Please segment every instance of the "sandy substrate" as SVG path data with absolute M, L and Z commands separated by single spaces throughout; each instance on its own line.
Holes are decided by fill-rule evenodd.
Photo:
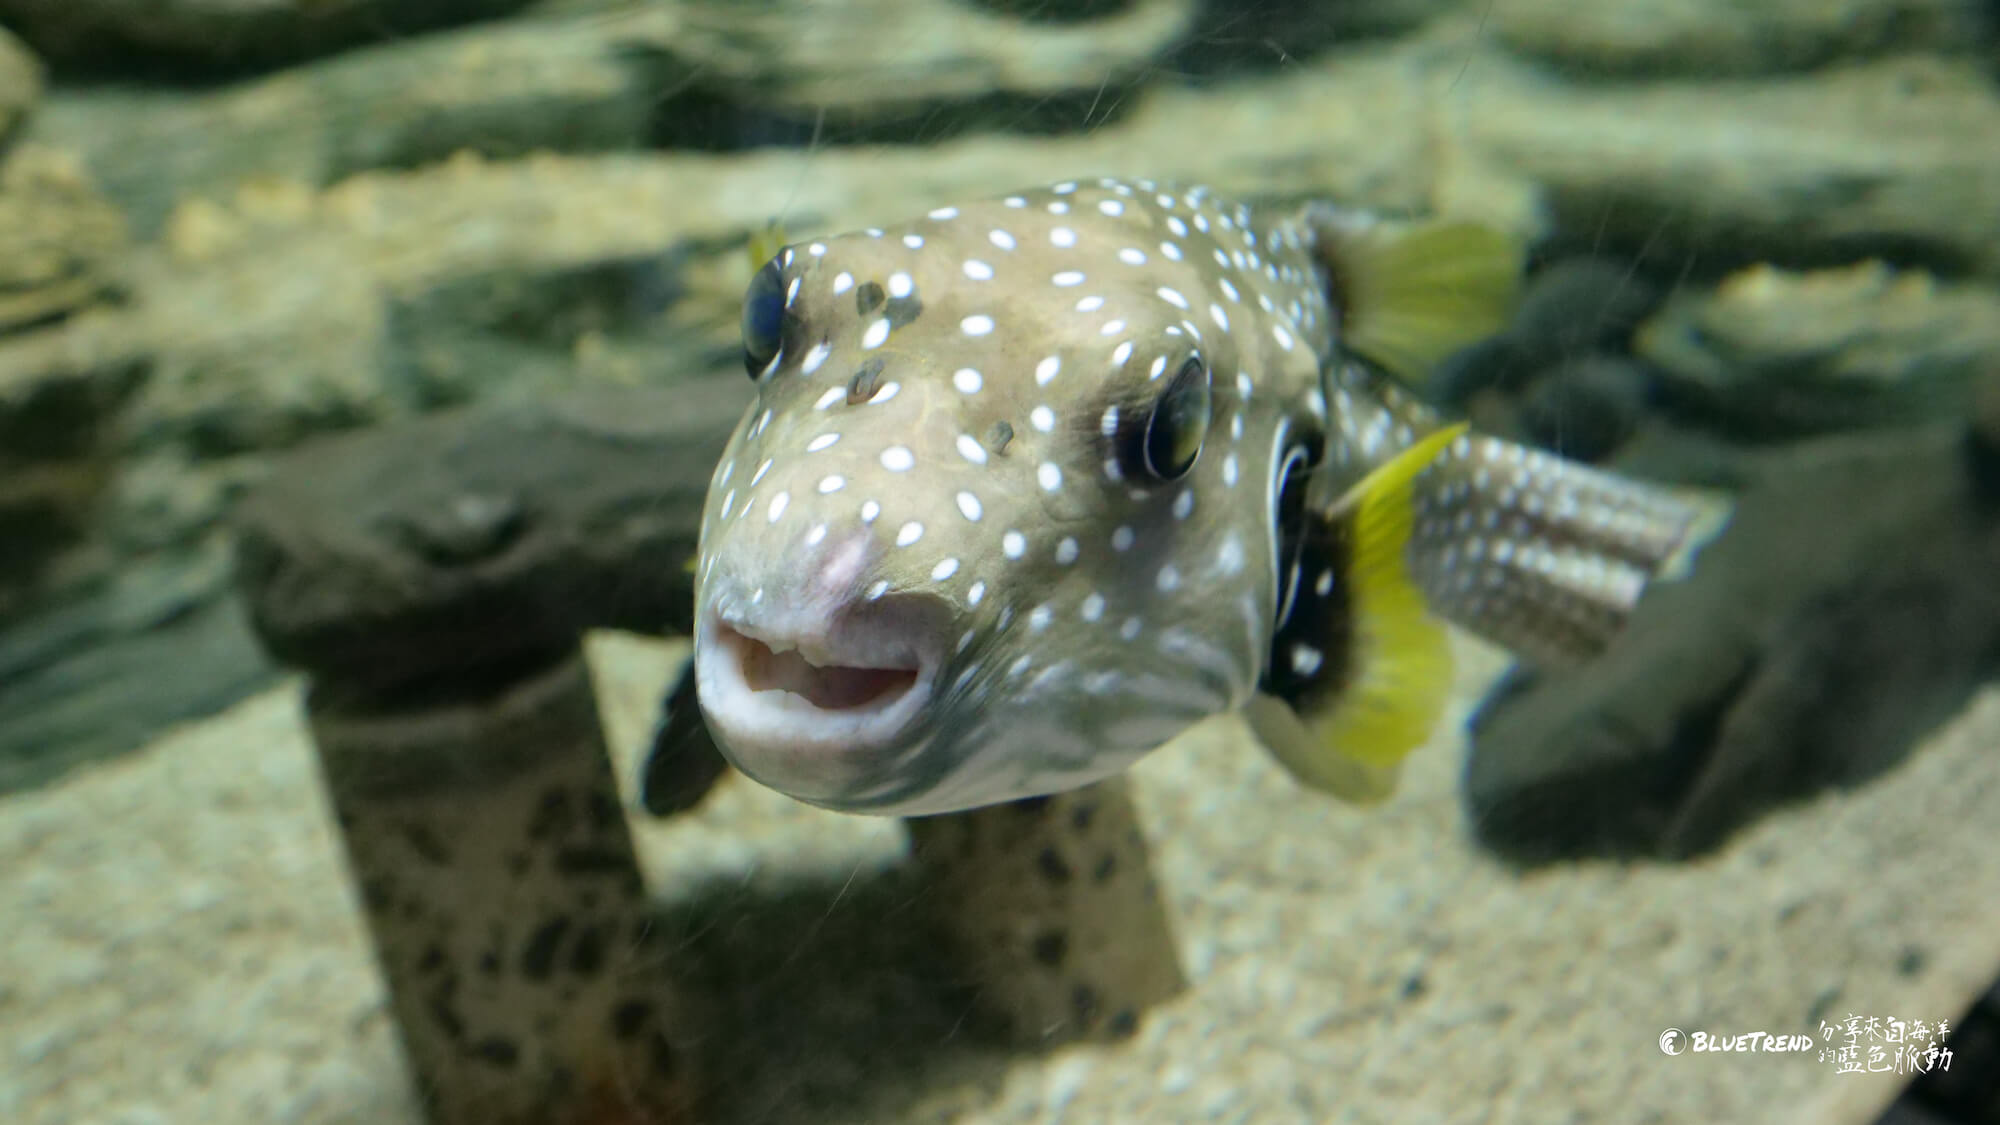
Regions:
M 1902 1079 L 1838 1074 L 1814 1054 L 1662 1055 L 1661 1030 L 1807 1032 L 1820 1014 L 1954 1020 L 2000 963 L 2000 852 L 1982 830 L 2000 814 L 2000 688 L 1993 689 L 1902 769 L 1860 794 L 1828 798 L 1769 819 L 1716 858 L 1683 868 L 1594 864 L 1517 876 L 1471 849 L 1454 787 L 1463 749 L 1454 734 L 1418 755 L 1403 793 L 1384 809 L 1359 814 L 1301 792 L 1223 728 L 1163 749 L 1138 771 L 1139 793 L 1193 989 L 1150 1015 L 1131 1043 L 1027 1055 L 982 1047 L 967 1035 L 950 965 L 928 939 L 895 824 L 819 813 L 733 779 L 693 818 L 642 830 L 642 844 L 684 972 L 714 992 L 703 1043 L 722 1121 L 1386 1121 L 1865 1122 Z M 287 686 L 54 789 L 0 802 L 0 1120 L 24 1123 L 412 1122 L 416 1118 L 298 716 L 296 689 Z M 593 650 L 614 743 L 629 756 L 681 649 L 605 636 Z M 1467 647 L 1465 699 L 1497 663 Z

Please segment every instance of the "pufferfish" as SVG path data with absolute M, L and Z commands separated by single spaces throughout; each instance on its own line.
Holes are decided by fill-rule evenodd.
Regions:
M 1381 800 L 1446 708 L 1451 677 L 1448 622 L 1538 662 L 1587 660 L 1623 625 L 1649 581 L 1682 566 L 1716 519 L 1714 505 L 1467 430 L 1442 418 L 1398 384 L 1503 324 L 1522 266 L 1519 244 L 1487 227 L 1443 220 L 1401 225 L 1324 203 L 1267 215 L 1199 188 L 1100 178 L 934 210 L 912 222 L 780 247 L 751 283 L 741 312 L 745 364 L 757 392 L 711 478 L 695 562 L 695 655 L 668 705 L 668 727 L 700 719 L 729 763 L 754 780 L 813 806 L 855 813 L 916 817 L 1076 789 L 1119 772 L 1196 724 L 1231 712 L 1303 784 L 1355 803 Z

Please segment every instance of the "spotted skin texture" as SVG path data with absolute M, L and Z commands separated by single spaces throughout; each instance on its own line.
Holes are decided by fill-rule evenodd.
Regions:
M 913 593 L 945 603 L 955 630 L 922 721 L 889 752 L 802 780 L 787 768 L 780 789 L 831 806 L 908 814 L 959 808 L 1072 787 L 1115 773 L 1200 718 L 1239 705 L 1256 686 L 1275 613 L 1270 487 L 1276 451 L 1301 429 L 1312 428 L 1326 323 L 1312 264 L 1292 227 L 1267 224 L 1198 192 L 1114 182 L 1055 187 L 937 212 L 905 227 L 799 245 L 782 254 L 788 313 L 782 351 L 759 379 L 759 399 L 718 465 L 704 524 L 698 600 L 705 612 L 752 620 L 776 600 L 807 601 L 799 575 L 841 577 L 828 599 Z M 1122 428 L 1142 423 L 1165 378 L 1193 357 L 1211 372 L 1214 407 L 1202 453 L 1189 475 L 1172 483 L 1149 479 L 1118 458 Z M 843 552 L 861 555 L 865 565 L 841 567 Z
M 1113 775 L 1198 721 L 1248 702 L 1280 659 L 1296 677 L 1343 674 L 1337 630 L 1273 648 L 1291 613 L 1333 561 L 1300 554 L 1294 518 L 1325 505 L 1440 423 L 1433 413 L 1342 352 L 1315 229 L 1329 208 L 1266 216 L 1194 188 L 1099 179 L 936 210 L 912 223 L 788 246 L 751 291 L 756 323 L 776 326 L 753 352 L 757 396 L 712 477 L 697 569 L 696 681 L 705 719 L 725 755 L 748 775 L 804 801 L 844 811 L 921 816 L 1067 790 Z M 1420 492 L 1431 518 L 1409 548 L 1420 586 L 1470 627 L 1565 643 L 1539 611 L 1552 589 L 1538 570 L 1499 569 L 1523 596 L 1475 598 L 1444 553 L 1504 497 L 1496 481 L 1452 497 L 1457 478 L 1512 457 L 1512 446 L 1455 446 Z M 1209 388 L 1198 456 L 1180 477 L 1137 455 L 1165 392 L 1191 369 Z M 841 700 L 824 711 L 773 706 L 752 676 L 793 677 Z M 1568 495 L 1559 470 L 1504 495 L 1509 504 Z M 914 679 L 890 704 L 851 704 L 890 676 Z M 1565 526 L 1521 525 L 1522 535 L 1560 538 Z

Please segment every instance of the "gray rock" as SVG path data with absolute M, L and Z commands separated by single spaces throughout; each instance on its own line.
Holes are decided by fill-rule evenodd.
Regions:
M 1492 5 L 1491 27 L 1508 46 L 1585 71 L 1655 74 L 1669 72 L 1697 75 L 1774 72 L 1809 67 L 1840 58 L 1913 50 L 1954 53 L 1975 47 L 1989 29 L 1989 13 L 1980 0 L 1759 0 L 1601 0 L 1587 5 L 1558 0 L 1508 0 Z
M 2000 290 L 1985 284 L 1941 282 L 1922 270 L 1895 270 L 1877 261 L 1851 267 L 1798 274 L 1760 266 L 1734 275 L 1712 290 L 1677 294 L 1637 335 L 1637 352 L 1661 369 L 1675 397 L 1732 431 L 1764 436 L 1912 421 L 1963 413 L 1971 379 L 2000 361 Z
M 40 64 L 21 41 L 0 25 L 0 141 L 6 140 L 35 107 L 42 93 L 43 77 Z
M 135 56 L 198 64 L 242 65 L 281 62 L 325 53 L 353 44 L 506 13 L 522 6 L 527 0 L 0 0 L 0 18 L 49 58 L 66 62 L 95 63 L 106 57 Z
M 1605 854 L 1683 857 L 1712 850 L 1760 813 L 1826 789 L 1857 785 L 1895 766 L 1924 732 L 1955 711 L 1993 673 L 2000 650 L 2000 591 L 1990 578 L 2000 566 L 2000 493 L 1980 484 L 2000 460 L 2000 433 L 1976 436 L 1958 423 L 1881 434 L 1845 435 L 1718 463 L 1713 452 L 1682 449 L 1680 479 L 1734 474 L 1744 485 L 1729 529 L 1698 556 L 1691 578 L 1651 589 L 1629 628 L 1598 661 L 1563 675 L 1520 674 L 1490 697 L 1475 720 L 1464 795 L 1474 829 L 1488 846 L 1522 861 Z M 1650 467 L 1665 470 L 1675 453 L 1655 447 Z
M 238 576 L 260 635 L 278 659 L 349 687 L 380 692 L 466 666 L 466 653 L 480 653 L 477 666 L 514 669 L 569 649 L 586 627 L 685 632 L 692 623 L 692 560 L 709 473 L 750 398 L 749 384 L 739 375 L 662 390 L 598 390 L 511 404 L 489 404 L 322 442 L 295 454 L 237 510 Z
M 228 596 L 227 550 L 219 535 L 193 549 L 125 559 L 109 582 L 11 620 L 0 634 L 0 794 L 42 785 L 79 766 L 137 748 L 176 722 L 209 716 L 272 681 L 278 671 L 257 645 L 240 602 Z
M 1531 442 L 1561 455 L 1586 462 L 1596 462 L 1608 458 L 1644 424 L 1652 378 L 1648 371 L 1625 356 L 1587 355 L 1565 362 L 1544 374 L 1522 398 L 1519 407 L 1521 427 Z

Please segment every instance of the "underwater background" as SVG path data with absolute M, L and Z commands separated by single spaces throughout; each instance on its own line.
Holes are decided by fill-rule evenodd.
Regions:
M 2000 689 L 2000 4 L 1968 0 L 0 0 L 0 1122 L 1222 1122 L 2000 1122 Z M 1529 280 L 1507 330 L 1449 359 L 1418 392 L 1483 430 L 1640 477 L 1734 496 L 1732 526 L 1600 661 L 1566 676 L 1533 674 L 1461 636 L 1453 709 L 1386 805 L 1356 810 L 1302 790 L 1235 732 L 1205 729 L 1146 758 L 1102 809 L 1130 884 L 991 817 L 909 825 L 811 810 L 693 756 L 676 793 L 639 794 L 639 764 L 687 651 L 688 554 L 714 457 L 746 404 L 738 311 L 761 250 L 1051 181 L 1096 175 L 1201 182 L 1232 198 L 1477 219 L 1530 241 Z M 504 934 L 516 811 L 594 917 Z M 562 768 L 596 799 L 557 809 L 525 781 Z

